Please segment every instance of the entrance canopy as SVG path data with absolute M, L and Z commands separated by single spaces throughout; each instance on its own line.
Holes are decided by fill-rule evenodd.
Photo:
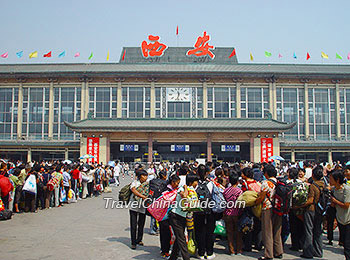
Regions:
M 135 131 L 142 132 L 167 132 L 171 131 L 192 132 L 284 132 L 289 130 L 294 127 L 295 123 L 286 123 L 271 119 L 250 119 L 246 118 L 222 119 L 156 119 L 133 119 L 109 118 L 99 119 L 96 118 L 92 119 L 87 119 L 70 123 L 65 121 L 65 125 L 75 132 L 118 132 L 122 131 L 135 132 Z

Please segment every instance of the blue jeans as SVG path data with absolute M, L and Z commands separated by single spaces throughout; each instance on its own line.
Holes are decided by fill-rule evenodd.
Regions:
M 154 217 L 151 217 L 150 226 L 150 231 L 151 229 L 150 233 L 152 234 L 157 233 L 158 229 L 156 223 L 156 221 Z

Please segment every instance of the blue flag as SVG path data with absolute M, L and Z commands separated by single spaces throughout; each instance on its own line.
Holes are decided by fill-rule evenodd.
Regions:
M 18 58 L 21 58 L 23 55 L 23 51 L 19 51 L 21 52 L 17 52 L 16 54 Z
M 66 53 L 65 52 L 64 50 L 63 52 L 58 55 L 58 57 L 64 57 Z
M 296 59 L 297 59 L 296 53 L 294 51 L 293 58 Z

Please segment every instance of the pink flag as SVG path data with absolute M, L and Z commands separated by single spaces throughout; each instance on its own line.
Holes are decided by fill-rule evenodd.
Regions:
M 80 53 L 78 52 L 73 56 L 75 57 L 79 57 L 80 55 Z
M 348 60 L 350 60 L 350 52 L 347 57 Z
M 280 54 L 277 56 L 280 58 L 284 57 Z
M 8 58 L 8 52 L 6 52 L 2 54 L 1 57 L 4 58 Z

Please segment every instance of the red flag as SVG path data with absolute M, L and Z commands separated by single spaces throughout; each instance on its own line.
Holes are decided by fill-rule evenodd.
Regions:
M 176 35 L 180 34 L 179 33 L 179 29 L 177 25 L 176 31 Z
M 126 52 L 126 51 L 125 49 L 122 57 L 122 61 L 124 61 Z
M 52 57 L 52 52 L 51 51 L 43 55 L 43 57 Z
M 229 56 L 228 58 L 230 58 L 236 55 L 235 47 L 232 52 Z
M 308 52 L 307 55 L 306 60 L 309 60 L 311 57 Z

